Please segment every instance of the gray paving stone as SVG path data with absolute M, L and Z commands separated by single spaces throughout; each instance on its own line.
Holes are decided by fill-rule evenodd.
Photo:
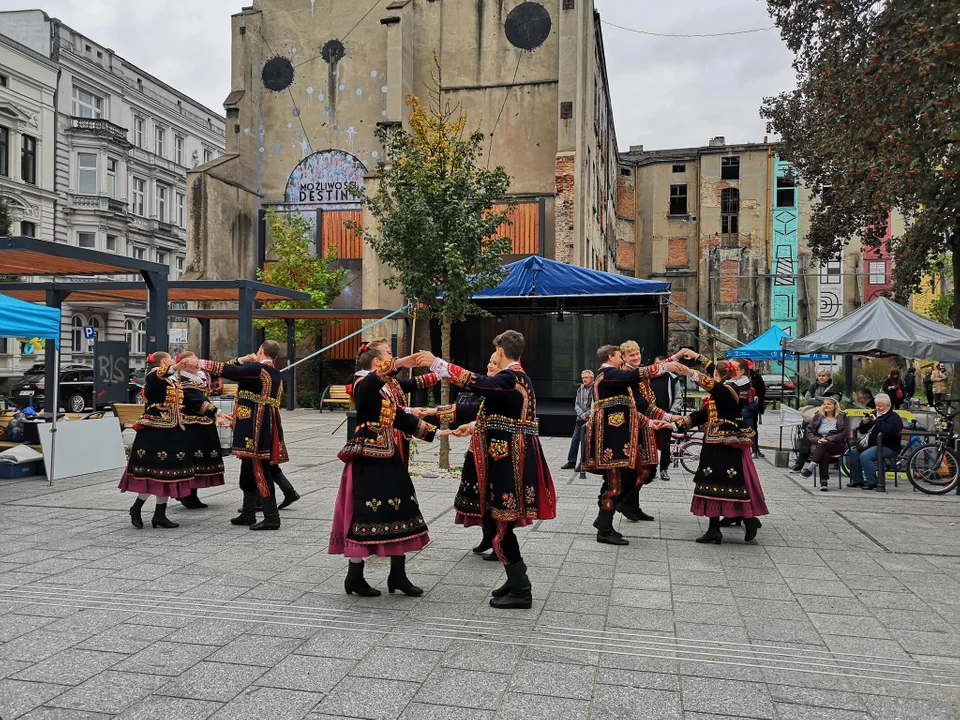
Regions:
M 871 716 L 865 712 L 805 705 L 775 703 L 777 714 L 780 720 L 871 720 Z
M 683 677 L 681 682 L 682 686 L 683 706 L 685 711 L 726 714 L 754 718 L 776 718 L 776 709 L 765 686 L 761 684 L 707 678 Z
M 495 712 L 485 710 L 462 708 L 450 706 L 432 705 L 414 702 L 409 704 L 402 715 L 400 720 L 492 720 Z
M 65 685 L 77 685 L 124 660 L 127 656 L 122 654 L 73 649 L 67 649 L 18 673 L 15 679 L 46 683 L 57 683 Z
M 480 643 L 461 640 L 453 641 L 439 659 L 439 663 L 441 667 L 487 672 L 512 674 L 523 653 L 523 647 L 519 645 L 507 645 L 496 643 Z
M 452 705 L 480 709 L 495 709 L 510 680 L 509 676 L 492 673 L 469 671 L 450 668 L 436 668 L 421 686 L 415 697 L 418 702 L 441 705 Z
M 241 635 L 209 656 L 209 661 L 270 667 L 275 665 L 303 644 L 302 640 L 294 638 L 278 638 L 260 635 Z
M 318 712 L 340 717 L 364 718 L 368 720 L 394 720 L 400 716 L 404 709 L 418 691 L 418 683 L 413 683 L 382 679 L 347 677 L 323 699 L 317 707 Z
M 588 720 L 589 716 L 590 704 L 589 700 L 578 700 L 567 697 L 557 697 L 509 692 L 503 698 L 496 716 L 497 720 L 532 720 L 536 718 L 564 718 L 564 720 Z
M 300 720 L 309 714 L 323 698 L 323 694 L 284 689 L 251 686 L 224 706 L 213 716 L 214 720 L 275 720 Z
M 334 630 L 322 629 L 298 648 L 298 654 L 337 658 L 358 660 L 362 658 L 384 638 L 384 633 L 361 633 L 342 630 Z
M 167 636 L 173 631 L 169 628 L 123 624 L 92 636 L 78 643 L 74 647 L 78 649 L 125 653 L 132 655 L 142 650 Z
M 510 686 L 510 692 L 565 698 L 588 700 L 592 697 L 596 671 L 593 666 L 586 666 L 569 663 L 551 663 L 522 659 L 516 668 Z
M 229 643 L 250 629 L 250 624 L 238 621 L 202 618 L 188 624 L 184 627 L 173 632 L 166 639 L 171 642 L 176 642 L 222 646 Z
M 242 690 L 255 681 L 264 673 L 265 668 L 204 661 L 195 665 L 162 689 L 161 694 L 178 697 L 219 702 L 228 702 L 238 695 Z
M 350 672 L 353 676 L 404 681 L 423 682 L 438 662 L 441 656 L 441 652 L 408 649 L 402 648 L 373 648 L 360 662 L 356 664 Z
M 170 681 L 170 677 L 112 671 L 108 670 L 67 691 L 46 703 L 51 706 L 96 712 L 119 713 L 148 695 L 158 690 Z
M 11 677 L 15 675 L 26 668 L 30 667 L 32 663 L 28 661 L 6 660 L 0 659 L 0 679 Z
M 69 689 L 68 686 L 45 683 L 23 681 L 3 678 L 0 682 L 0 711 L 3 717 L 16 718 L 56 697 Z
M 548 595 L 543 610 L 555 612 L 601 615 L 606 614 L 609 601 L 607 597 L 602 596 L 553 591 Z
M 302 655 L 289 655 L 260 678 L 258 684 L 271 687 L 318 692 L 328 692 L 344 678 L 356 663 L 349 660 Z
M 221 703 L 182 698 L 158 696 L 150 696 L 130 707 L 118 717 L 118 720 L 171 720 L 175 718 L 179 720 L 204 720 L 210 717 L 222 707 Z
M 647 717 L 668 720 L 682 718 L 680 693 L 642 688 L 626 687 L 614 685 L 598 685 L 592 708 L 591 717 L 595 720 L 633 720 L 638 717 Z
M 0 623 L 0 643 L 7 643 L 17 638 L 56 622 L 55 618 L 50 618 L 23 614 L 11 613 L 4 618 L 3 623 Z
M 80 642 L 86 638 L 88 634 L 59 633 L 49 632 L 44 629 L 40 629 L 23 635 L 7 643 L 0 646 L 0 658 L 11 660 L 22 660 L 36 662 L 46 659 Z
M 127 672 L 144 673 L 176 677 L 214 652 L 215 648 L 208 646 L 160 641 L 125 659 L 116 666 L 117 670 Z
M 785 703 L 852 711 L 865 711 L 866 707 L 856 693 L 812 687 L 780 685 L 767 685 L 772 699 L 778 704 Z

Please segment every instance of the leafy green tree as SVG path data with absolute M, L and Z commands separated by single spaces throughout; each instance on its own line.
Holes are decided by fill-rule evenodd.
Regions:
M 471 299 L 477 292 L 497 285 L 503 278 L 501 256 L 510 250 L 510 240 L 499 235 L 498 229 L 509 222 L 509 211 L 493 212 L 494 205 L 503 202 L 511 181 L 501 165 L 489 170 L 480 164 L 484 136 L 478 131 L 467 131 L 467 119 L 461 108 L 442 97 L 442 75 L 438 66 L 426 105 L 416 96 L 409 97 L 409 130 L 381 127 L 375 132 L 385 154 L 377 169 L 379 188 L 377 194 L 365 197 L 363 202 L 378 224 L 374 232 L 355 226 L 383 263 L 396 272 L 384 281 L 389 287 L 401 289 L 403 296 L 427 317 L 439 319 L 441 326 L 441 354 L 450 357 L 451 325 L 480 310 Z M 445 438 L 441 445 L 440 467 L 449 468 L 449 445 Z M 449 387 L 445 383 L 441 389 L 443 403 L 449 402 Z
M 296 213 L 280 213 L 270 210 L 267 214 L 266 221 L 271 240 L 267 252 L 276 259 L 257 273 L 258 280 L 274 285 L 305 292 L 311 295 L 311 301 L 272 301 L 264 303 L 265 307 L 273 309 L 327 309 L 343 290 L 348 270 L 335 267 L 338 258 L 336 247 L 331 245 L 324 257 L 318 257 L 310 248 L 316 233 L 313 222 Z M 314 340 L 322 335 L 323 320 L 298 320 L 295 324 L 296 340 Z M 286 323 L 282 320 L 263 320 L 256 323 L 258 327 L 265 328 L 267 337 L 283 343 L 286 339 Z
M 764 101 L 761 114 L 768 119 L 768 130 L 782 136 L 782 157 L 792 162 L 802 181 L 821 197 L 829 187 L 829 201 L 818 203 L 812 213 L 808 241 L 817 258 L 824 259 L 840 249 L 843 241 L 859 233 L 867 246 L 878 247 L 882 243 L 891 211 L 899 211 L 908 222 L 904 235 L 890 239 L 889 247 L 894 260 L 894 297 L 903 303 L 917 289 L 933 258 L 952 250 L 954 284 L 960 276 L 960 84 L 958 78 L 960 51 L 956 0 L 899 0 L 890 3 L 873 0 L 767 0 L 768 9 L 789 48 L 794 52 L 798 89 Z M 953 309 L 952 323 L 960 328 L 960 313 Z

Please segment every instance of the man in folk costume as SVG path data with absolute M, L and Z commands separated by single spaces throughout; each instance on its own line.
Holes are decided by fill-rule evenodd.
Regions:
M 637 426 L 638 437 L 636 463 L 636 486 L 627 496 L 617 509 L 631 522 L 646 521 L 653 521 L 655 518 L 643 512 L 640 506 L 639 497 L 641 488 L 654 479 L 658 462 L 657 441 L 657 433 L 652 424 L 641 419 Z M 662 374 L 648 375 L 642 372 L 639 380 L 630 387 L 639 415 L 649 419 L 662 421 L 669 424 L 660 427 L 668 430 L 675 417 L 657 406 L 656 399 L 650 380 Z M 641 369 L 642 360 L 641 348 L 635 341 L 630 340 L 621 344 L 620 348 L 625 370 Z
M 275 477 L 281 463 L 289 460 L 284 441 L 280 415 L 280 401 L 283 387 L 280 373 L 273 365 L 280 352 L 280 344 L 268 339 L 256 352 L 229 363 L 201 361 L 200 365 L 211 377 L 221 377 L 237 382 L 238 389 L 234 413 L 234 432 L 232 454 L 241 459 L 240 488 L 243 492 L 243 506 L 239 516 L 230 521 L 237 525 L 249 525 L 251 530 L 277 530 L 281 526 L 276 497 Z M 255 507 L 258 496 L 264 512 L 264 521 L 256 522 Z
M 471 443 L 477 464 L 480 505 L 484 524 L 493 534 L 493 550 L 504 565 L 507 576 L 506 584 L 492 592 L 491 606 L 497 608 L 530 608 L 532 604 L 532 589 L 514 530 L 518 520 L 532 521 L 556 518 L 556 497 L 553 482 L 539 442 L 535 395 L 531 380 L 519 363 L 524 347 L 524 336 L 516 331 L 508 330 L 494 338 L 495 360 L 501 371 L 491 376 L 479 375 L 423 352 L 431 367 L 440 377 L 482 397 L 483 401 L 475 422 Z
M 599 367 L 594 384 L 594 408 L 586 432 L 585 470 L 604 476 L 598 500 L 599 512 L 594 524 L 597 529 L 597 542 L 615 545 L 629 545 L 628 541 L 612 527 L 614 515 L 638 484 L 638 458 L 641 429 L 650 426 L 652 430 L 671 426 L 667 422 L 642 416 L 639 412 L 633 389 L 641 380 L 657 376 L 671 369 L 675 364 L 672 357 L 669 363 L 629 370 L 625 369 L 620 347 L 606 344 L 597 350 Z

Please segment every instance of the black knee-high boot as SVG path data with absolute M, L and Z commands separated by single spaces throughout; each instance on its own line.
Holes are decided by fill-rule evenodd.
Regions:
M 174 528 L 179 527 L 179 525 L 167 519 L 165 513 L 167 505 L 166 503 L 161 504 L 157 503 L 155 507 L 155 511 L 151 522 L 153 528 Z
M 711 543 L 722 544 L 722 534 L 720 528 L 720 517 L 709 517 L 709 527 L 706 533 L 700 537 L 696 539 L 696 543 Z
M 526 571 L 525 563 L 521 560 L 505 566 L 507 581 L 504 586 L 495 592 L 489 603 L 491 607 L 502 609 L 528 609 L 532 607 L 532 587 Z
M 138 497 L 130 508 L 129 513 L 131 518 L 131 522 L 133 526 L 139 529 L 143 529 L 144 525 L 141 515 L 141 509 L 145 502 L 145 500 Z
M 480 544 L 473 548 L 472 552 L 476 554 L 482 554 L 493 548 L 493 535 L 489 528 L 484 524 L 482 527 L 482 538 Z
M 238 516 L 231 519 L 231 523 L 235 525 L 253 525 L 256 521 L 256 514 L 254 509 L 257 501 L 257 493 L 250 491 L 243 491 L 243 503 Z
M 347 576 L 344 582 L 344 586 L 346 594 L 356 593 L 359 597 L 376 597 L 381 595 L 380 591 L 370 586 L 363 577 L 364 565 L 364 561 L 358 562 L 349 562 Z
M 281 526 L 280 517 L 275 494 L 272 494 L 265 497 L 260 496 L 261 505 L 263 509 L 264 518 L 261 522 L 250 525 L 250 529 L 256 531 L 278 530 Z
M 599 543 L 615 545 L 629 545 L 629 542 L 618 532 L 613 527 L 614 510 L 603 510 L 601 509 L 594 524 L 598 531 L 596 539 Z
M 744 518 L 745 533 L 744 540 L 746 542 L 750 542 L 755 539 L 758 530 L 761 526 L 761 522 L 756 518 Z
M 407 595 L 416 597 L 422 595 L 424 591 L 419 587 L 412 584 L 406 574 L 405 569 L 405 555 L 391 556 L 391 567 L 387 582 L 389 593 L 393 594 L 396 589 Z

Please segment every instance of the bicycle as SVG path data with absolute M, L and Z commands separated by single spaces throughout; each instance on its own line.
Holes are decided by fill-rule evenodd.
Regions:
M 940 412 L 942 419 L 938 424 L 933 439 L 928 440 L 915 449 L 906 460 L 906 470 L 907 476 L 914 488 L 925 494 L 942 495 L 954 490 L 960 481 L 960 461 L 956 452 L 951 445 L 955 445 L 958 437 L 952 430 L 955 418 L 960 414 L 960 410 L 950 413 Z
M 692 474 L 698 469 L 703 442 L 700 438 L 689 436 L 684 433 L 672 433 L 671 453 L 670 458 L 673 468 L 680 466 L 686 471 Z

